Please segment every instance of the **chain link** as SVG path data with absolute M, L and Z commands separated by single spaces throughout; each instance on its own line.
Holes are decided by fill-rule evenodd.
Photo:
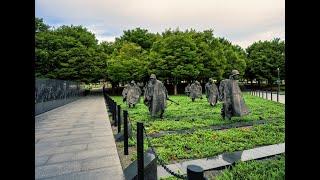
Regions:
M 151 143 L 150 138 L 147 134 L 144 126 L 144 133 L 146 137 L 148 145 L 151 149 L 160 165 L 170 174 L 180 179 L 184 179 L 186 180 L 187 178 L 187 176 L 176 173 L 168 168 L 165 164 L 163 160 L 159 158 L 159 157 L 155 151 L 153 145 Z

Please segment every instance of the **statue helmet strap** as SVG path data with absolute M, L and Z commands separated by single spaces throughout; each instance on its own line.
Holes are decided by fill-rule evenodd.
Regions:
M 156 75 L 155 74 L 151 74 L 150 77 L 150 79 L 156 79 Z
M 231 75 L 231 76 L 238 75 L 239 75 L 239 71 L 237 70 L 232 70 Z

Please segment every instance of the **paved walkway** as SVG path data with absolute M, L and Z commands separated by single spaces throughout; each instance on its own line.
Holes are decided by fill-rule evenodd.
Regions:
M 281 144 L 270 145 L 256 148 L 242 151 L 234 152 L 234 153 L 218 155 L 218 156 L 211 158 L 206 158 L 187 161 L 180 163 L 178 163 L 167 165 L 169 169 L 173 170 L 175 172 L 179 172 L 185 174 L 186 174 L 186 172 L 187 166 L 192 164 L 195 165 L 201 166 L 205 171 L 225 166 L 230 165 L 237 161 L 246 161 L 251 160 L 258 159 L 275 155 L 284 153 L 285 151 L 285 143 L 281 143 Z M 170 174 L 165 171 L 162 167 L 158 165 L 157 170 L 158 178 L 171 176 Z
M 110 123 L 108 118 L 103 96 L 87 96 L 63 106 L 39 115 L 35 117 L 36 122 L 35 125 L 35 175 L 36 179 L 47 180 L 59 179 L 94 180 L 104 180 L 111 179 L 116 180 L 124 179 L 123 173 L 112 132 Z
M 266 99 L 271 100 L 271 93 L 269 92 L 265 93 L 265 91 L 261 91 L 260 94 L 260 97 Z M 285 95 L 283 95 L 279 94 L 279 102 L 285 104 Z M 276 93 L 272 93 L 272 99 L 273 101 L 277 101 L 277 93 L 275 92 Z M 259 96 L 257 93 L 256 97 L 257 96 Z M 258 90 L 257 92 L 258 93 Z

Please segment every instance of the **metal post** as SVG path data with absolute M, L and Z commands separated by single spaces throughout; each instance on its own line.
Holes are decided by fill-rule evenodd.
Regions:
M 128 155 L 129 154 L 128 151 L 128 112 L 127 110 L 123 110 L 123 114 L 124 126 L 124 155 Z
M 279 102 L 279 98 L 280 84 L 280 73 L 279 68 L 277 68 L 278 74 L 278 83 L 277 96 L 277 102 Z
M 113 112 L 114 120 L 113 118 L 114 124 L 114 126 L 117 126 L 117 104 L 115 103 L 113 103 L 113 109 L 114 107 Z
M 187 168 L 187 179 L 190 180 L 202 180 L 206 179 L 204 177 L 204 173 L 203 168 L 199 167 L 201 166 L 193 165 L 188 165 Z
M 117 117 L 119 118 L 117 118 L 118 122 L 117 124 L 118 126 L 118 133 L 122 132 L 121 131 L 121 108 L 119 104 L 117 107 L 118 113 Z
M 137 178 L 138 176 L 138 180 L 144 180 L 144 151 L 143 144 L 144 140 L 143 133 L 144 126 L 143 123 L 139 122 L 137 122 L 137 153 L 138 173 Z
M 114 113 L 114 105 L 112 101 L 110 101 L 110 109 L 112 116 L 112 120 L 114 123 L 115 118 Z

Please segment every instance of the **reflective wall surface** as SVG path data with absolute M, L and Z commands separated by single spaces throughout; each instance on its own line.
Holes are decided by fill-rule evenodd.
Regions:
M 35 113 L 36 115 L 52 109 L 68 103 L 83 95 L 84 89 L 79 83 L 71 81 L 58 80 L 52 79 L 36 79 L 35 86 Z

